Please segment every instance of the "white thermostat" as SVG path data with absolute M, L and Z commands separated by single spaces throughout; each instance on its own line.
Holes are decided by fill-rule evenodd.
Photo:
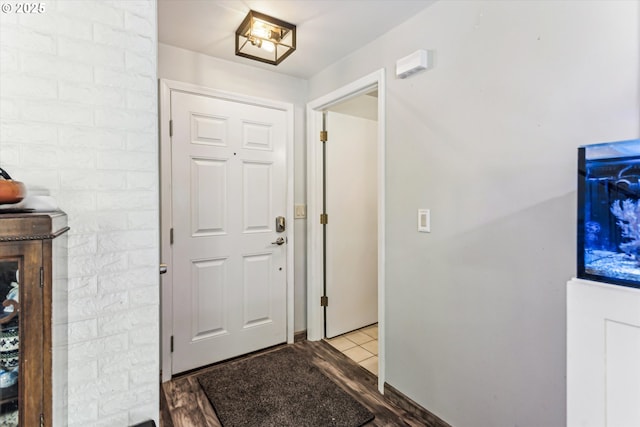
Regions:
M 418 212 L 418 231 L 421 232 L 429 233 L 430 231 L 430 209 L 419 209 Z

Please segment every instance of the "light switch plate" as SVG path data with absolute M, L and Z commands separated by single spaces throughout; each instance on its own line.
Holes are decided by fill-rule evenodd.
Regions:
M 419 209 L 418 212 L 418 231 L 421 232 L 430 233 L 430 209 Z
M 295 219 L 302 219 L 306 218 L 306 205 L 295 205 L 294 213 Z

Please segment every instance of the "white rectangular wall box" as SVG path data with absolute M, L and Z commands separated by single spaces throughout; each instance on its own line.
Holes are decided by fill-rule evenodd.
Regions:
M 430 209 L 419 209 L 418 212 L 418 231 L 421 232 L 430 233 Z
M 417 51 L 396 61 L 396 76 L 401 79 L 403 79 L 412 75 L 419 71 L 424 70 L 428 68 L 428 55 L 426 50 L 417 50 Z

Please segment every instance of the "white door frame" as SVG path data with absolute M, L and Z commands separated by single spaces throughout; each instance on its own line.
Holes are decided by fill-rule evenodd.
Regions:
M 385 98 L 385 69 L 380 69 L 307 104 L 307 209 L 308 217 L 307 232 L 307 338 L 314 341 L 324 339 L 324 317 L 320 301 L 323 291 L 323 230 L 319 220 L 323 209 L 322 143 L 319 137 L 322 126 L 322 111 L 345 100 L 361 95 L 377 87 L 378 91 L 378 139 L 377 143 L 378 159 L 377 171 L 378 215 L 378 339 L 379 348 L 378 353 L 378 390 L 384 393 L 385 371 L 385 154 L 386 138 L 385 127 L 386 121 Z
M 172 227 L 171 208 L 171 190 L 172 186 L 171 167 L 171 142 L 170 133 L 171 101 L 170 96 L 172 91 L 177 91 L 213 97 L 226 100 L 282 110 L 287 114 L 286 145 L 287 184 L 286 193 L 286 224 L 288 224 L 286 258 L 287 264 L 286 279 L 287 311 L 286 315 L 287 327 L 287 343 L 293 343 L 294 337 L 294 198 L 294 151 L 293 147 L 294 133 L 294 111 L 293 104 L 281 102 L 222 91 L 182 82 L 165 79 L 160 79 L 160 204 L 161 261 L 167 264 L 168 272 L 161 276 L 161 317 L 160 321 L 161 331 L 161 369 L 163 382 L 170 381 L 172 374 L 172 365 L 170 343 L 173 332 L 173 307 L 172 252 L 170 241 L 170 231 Z

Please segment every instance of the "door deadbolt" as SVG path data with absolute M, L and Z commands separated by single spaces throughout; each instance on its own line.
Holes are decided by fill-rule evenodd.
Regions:
M 277 216 L 279 217 L 276 217 L 276 232 L 283 232 L 286 230 L 285 217 L 281 216 Z

